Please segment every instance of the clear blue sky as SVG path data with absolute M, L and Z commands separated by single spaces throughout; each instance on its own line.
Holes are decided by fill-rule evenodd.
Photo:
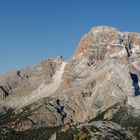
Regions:
M 54 57 L 59 55 L 63 55 L 65 59 L 68 59 L 74 51 L 80 39 L 85 33 L 89 31 L 91 27 L 99 25 L 108 25 L 113 26 L 117 28 L 121 31 L 131 31 L 140 32 L 140 0 L 0 0 L 0 73 L 4 73 L 9 71 L 18 69 L 27 66 L 31 66 L 45 59 L 50 57 Z

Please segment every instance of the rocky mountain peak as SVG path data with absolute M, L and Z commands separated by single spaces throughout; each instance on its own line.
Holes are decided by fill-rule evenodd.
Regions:
M 117 31 L 117 29 L 113 27 L 109 26 L 98 26 L 91 28 L 91 31 L 94 32 L 99 32 L 103 33 L 104 32 L 108 32 Z
M 75 52 L 73 56 L 74 60 L 77 57 L 81 59 L 82 58 L 80 57 L 89 59 L 89 61 L 103 60 L 107 58 L 112 58 L 116 57 L 125 58 L 125 59 L 129 57 L 137 57 L 140 52 L 140 47 L 139 49 L 140 41 L 140 36 L 138 33 L 134 33 L 124 32 L 124 33 L 119 31 L 115 28 L 107 26 L 98 26 L 93 28 L 88 32 L 88 33 L 83 36 L 79 43 Z M 94 62 L 89 62 L 92 63 Z

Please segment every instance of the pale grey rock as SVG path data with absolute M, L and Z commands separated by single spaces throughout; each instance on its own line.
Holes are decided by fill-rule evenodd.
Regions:
M 43 61 L 37 65 L 31 68 L 27 68 L 19 70 L 15 72 L 11 72 L 1 76 L 0 81 L 0 89 L 1 99 L 4 99 L 5 102 L 11 102 L 9 101 L 17 102 L 15 101 L 13 99 L 13 98 L 17 98 L 17 100 L 21 98 L 21 99 L 25 97 L 30 95 L 30 93 L 31 93 L 39 88 L 42 84 L 46 85 L 50 85 L 48 84 L 52 83 L 54 74 L 58 71 L 63 61 L 63 58 L 59 57 L 58 57 L 54 59 L 50 59 Z M 3 101 L 0 101 L 3 105 L 4 104 Z

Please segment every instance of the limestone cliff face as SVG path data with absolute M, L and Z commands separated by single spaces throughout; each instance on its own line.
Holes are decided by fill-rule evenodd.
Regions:
M 101 57 L 97 56 L 97 60 L 101 60 L 104 58 L 106 53 L 114 54 L 115 55 L 107 56 L 105 57 L 111 57 L 122 56 L 120 55 L 125 56 L 125 55 L 130 57 L 130 55 L 133 56 L 140 53 L 139 50 L 139 39 L 140 35 L 137 33 L 127 33 L 129 32 L 122 33 L 118 31 L 115 28 L 106 26 L 97 26 L 99 27 L 92 28 L 90 32 L 83 36 L 79 44 L 78 45 L 77 49 L 73 56 L 73 57 L 77 57 L 79 55 L 86 56 L 84 57 L 89 57 L 90 54 L 94 55 L 95 60 L 96 58 L 96 56 L 91 52 L 97 51 L 96 54 L 100 54 L 103 58 L 99 58 Z M 118 53 L 116 52 L 121 52 L 124 48 L 124 50 L 122 53 Z M 101 52 L 104 51 L 104 53 Z M 115 54 L 113 53 L 116 53 L 116 56 Z M 97 47 L 96 49 L 94 48 Z
M 128 118 L 134 118 L 133 111 L 138 113 L 140 116 L 139 109 L 140 109 L 139 105 L 140 99 L 138 95 L 140 94 L 139 88 L 140 68 L 140 33 L 133 33 L 125 32 L 123 33 L 112 27 L 104 26 L 100 26 L 93 28 L 83 36 L 75 51 L 72 56 L 67 62 L 63 62 L 62 58 L 52 59 L 43 62 L 31 69 L 24 69 L 20 71 L 10 73 L 2 77 L 0 81 L 1 85 L 0 90 L 2 94 L 6 95 L 4 100 L 0 101 L 1 107 L 5 106 L 8 110 L 11 107 L 16 109 L 10 112 L 13 120 L 4 121 L 0 122 L 5 126 L 19 131 L 44 127 L 56 126 L 62 124 L 76 122 L 86 122 L 96 117 L 117 104 L 121 102 L 123 104 L 122 108 L 126 106 L 125 114 L 127 114 L 130 107 L 133 108 L 131 114 Z M 19 98 L 24 95 L 29 98 L 27 102 L 19 107 L 18 104 L 13 104 L 13 99 Z M 107 113 L 105 115 L 109 117 L 117 112 L 116 107 L 111 114 Z M 20 117 L 20 121 L 16 119 Z M 6 91 L 4 93 L 3 87 Z
M 73 98 L 72 100 L 76 106 L 80 106 L 79 109 L 75 116 L 78 122 L 79 118 L 84 120 L 88 118 L 92 117 L 106 109 L 119 101 L 123 100 L 127 100 L 129 97 L 134 96 L 135 90 L 133 79 L 130 74 L 135 74 L 139 79 L 139 67 L 138 65 L 140 61 L 140 34 L 136 33 L 130 33 L 126 32 L 124 33 L 117 31 L 117 29 L 110 27 L 102 26 L 92 28 L 90 32 L 83 36 L 75 52 L 69 61 L 67 62 L 63 76 L 63 84 L 58 90 L 59 96 L 61 92 L 61 94 L 65 96 L 69 99 Z M 77 114 L 82 112 L 83 115 L 80 118 Z M 74 98 L 79 101 L 75 102 Z

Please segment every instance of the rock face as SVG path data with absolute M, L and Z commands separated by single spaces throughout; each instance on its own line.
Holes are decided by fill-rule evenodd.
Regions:
M 99 129 L 102 134 L 101 139 L 106 139 L 105 133 L 112 136 L 114 132 L 118 132 L 118 135 L 113 137 L 106 137 L 109 139 L 132 139 L 132 137 L 119 131 L 123 131 L 121 127 L 125 127 L 126 130 L 131 131 L 139 139 L 139 134 L 140 126 L 132 121 L 139 122 L 140 110 L 140 95 L 139 87 L 140 69 L 139 65 L 140 63 L 140 33 L 133 33 L 125 32 L 123 33 L 112 27 L 104 26 L 99 26 L 92 29 L 87 34 L 83 36 L 74 53 L 70 59 L 65 63 L 61 57 L 54 59 L 50 59 L 41 63 L 33 68 L 28 68 L 9 73 L 1 77 L 0 81 L 1 105 L 1 124 L 8 129 L 11 129 L 15 131 L 27 131 L 32 129 L 36 129 L 54 127 L 68 123 L 80 123 L 87 128 L 88 127 L 95 127 L 95 123 L 93 122 L 87 125 L 83 123 L 94 119 L 102 121 L 103 120 L 108 122 L 104 124 L 103 132 L 101 128 Z M 122 121 L 128 121 L 132 122 L 130 126 L 126 123 L 126 126 L 123 125 Z M 56 139 L 57 134 L 53 134 L 51 139 Z M 107 121 L 111 121 L 120 124 L 118 125 Z M 136 126 L 137 131 L 131 128 Z M 77 129 L 81 127 L 76 125 Z M 122 117 L 124 113 L 126 117 Z M 116 107 L 117 103 L 120 106 Z M 120 130 L 117 130 L 118 126 Z M 127 128 L 128 125 L 130 129 Z M 111 130 L 108 128 L 111 127 Z
M 53 82 L 53 77 L 56 72 L 60 67 L 63 61 L 64 60 L 60 57 L 58 57 L 54 59 L 49 59 L 40 63 L 32 68 L 27 68 L 19 70 L 15 72 L 11 72 L 1 77 L 0 82 L 0 88 L 1 100 L 5 99 L 4 100 L 4 101 L 5 102 L 1 101 L 1 104 L 12 107 L 19 107 L 19 105 L 21 105 L 23 101 L 25 101 L 29 98 L 30 98 L 32 92 L 35 96 L 37 94 L 37 90 L 40 90 L 43 86 L 48 85 Z
M 63 76 L 63 84 L 58 90 L 56 96 L 61 94 L 66 98 L 73 101 L 74 106 L 79 106 L 79 109 L 74 109 L 76 112 L 74 118 L 77 122 L 79 120 L 84 121 L 92 117 L 106 109 L 121 100 L 125 100 L 128 98 L 133 97 L 137 89 L 137 94 L 139 95 L 138 89 L 139 91 L 138 80 L 135 83 L 132 75 L 136 75 L 139 80 L 139 70 L 138 65 L 135 65 L 135 63 L 139 63 L 139 55 L 140 35 L 136 33 L 122 33 L 111 27 L 106 27 L 100 26 L 94 28 L 82 38 L 78 46 L 76 51 L 73 55 L 71 59 L 67 63 Z M 82 117 L 80 116 L 82 111 Z

